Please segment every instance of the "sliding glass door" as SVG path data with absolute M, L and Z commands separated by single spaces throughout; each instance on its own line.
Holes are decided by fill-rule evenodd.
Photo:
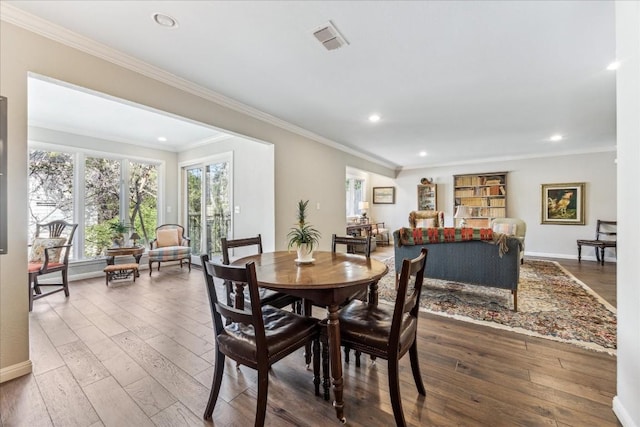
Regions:
M 230 237 L 231 223 L 231 171 L 232 163 L 231 155 L 227 154 L 211 159 L 206 162 L 187 166 L 183 168 L 183 175 L 185 179 L 186 224 L 191 243 L 194 263 L 200 264 L 199 256 L 204 253 L 208 254 L 210 258 L 220 257 L 221 252 L 220 241 L 221 237 Z

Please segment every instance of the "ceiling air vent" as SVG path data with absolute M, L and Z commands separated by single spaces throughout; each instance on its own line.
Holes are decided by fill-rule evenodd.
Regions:
M 348 43 L 345 39 L 335 27 L 330 20 L 328 23 L 315 30 L 313 33 L 314 37 L 323 44 L 324 47 L 328 50 L 334 50 L 339 48 L 344 45 L 348 45 Z

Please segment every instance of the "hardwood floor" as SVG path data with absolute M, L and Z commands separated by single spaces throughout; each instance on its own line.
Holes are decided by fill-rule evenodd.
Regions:
M 209 309 L 201 270 L 195 269 L 190 273 L 175 266 L 166 266 L 149 278 L 145 271 L 135 284 L 106 288 L 103 278 L 71 282 L 69 299 L 60 293 L 34 302 L 34 310 L 30 316 L 32 374 L 0 385 L 0 421 L 2 426 L 149 426 L 208 425 L 202 418 L 211 383 L 214 348 Z M 401 362 L 401 391 L 406 420 L 411 426 L 479 426 L 546 425 L 557 426 L 619 426 L 610 406 L 616 389 L 616 357 L 568 345 L 422 313 L 418 332 L 421 370 L 427 392 L 426 399 L 417 394 L 407 356 Z M 270 426 L 299 426 L 340 425 L 331 404 L 313 395 L 312 373 L 305 368 L 301 351 L 277 363 L 271 371 L 266 424 Z M 345 413 L 350 426 L 394 426 L 388 391 L 386 362 L 364 363 L 358 369 L 353 362 L 345 366 Z M 213 417 L 215 426 L 252 426 L 256 399 L 256 374 L 250 369 L 227 362 L 220 396 Z M 562 261 L 562 265 L 615 305 L 615 264 Z M 392 256 L 393 247 L 379 248 L 372 256 L 379 258 Z

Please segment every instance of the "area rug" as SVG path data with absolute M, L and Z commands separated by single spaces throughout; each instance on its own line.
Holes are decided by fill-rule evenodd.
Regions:
M 583 347 L 612 354 L 616 354 L 616 332 L 617 322 L 616 311 L 613 307 L 556 262 L 541 260 L 527 260 L 521 267 L 518 294 L 518 312 L 513 312 L 513 299 L 510 291 L 441 280 L 426 278 L 423 284 L 420 305 L 422 311 L 525 334 L 574 344 Z M 382 302 L 392 303 L 395 299 L 395 279 L 394 262 L 392 257 L 385 261 L 389 267 L 389 273 L 379 281 L 379 297 Z

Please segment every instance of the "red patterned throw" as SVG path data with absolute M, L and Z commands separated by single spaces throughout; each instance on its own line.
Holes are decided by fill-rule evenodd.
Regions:
M 463 228 L 446 227 L 442 228 L 400 228 L 400 245 L 417 245 L 429 243 L 460 242 L 474 240 L 479 240 L 490 241 L 494 240 L 494 234 L 491 228 Z

